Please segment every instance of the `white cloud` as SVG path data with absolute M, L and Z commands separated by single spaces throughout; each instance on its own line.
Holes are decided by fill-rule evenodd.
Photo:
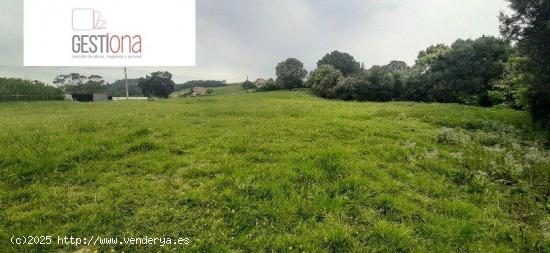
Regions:
M 404 60 L 411 65 L 419 51 L 435 43 L 451 43 L 458 38 L 474 38 L 484 35 L 498 35 L 498 12 L 506 9 L 506 2 L 502 0 L 330 0 L 323 1 L 312 0 L 197 0 L 197 67 L 158 69 L 171 71 L 178 82 L 193 79 L 227 79 L 231 81 L 240 81 L 248 75 L 250 79 L 274 76 L 274 69 L 277 63 L 289 57 L 295 57 L 303 61 L 309 70 L 313 69 L 318 59 L 332 50 L 348 51 L 359 61 L 369 65 L 386 63 L 392 60 Z M 21 0 L 3 0 L 0 4 L 0 65 L 15 65 L 21 63 L 17 44 L 21 43 Z M 50 82 L 60 72 L 71 72 L 57 69 L 19 68 L 0 68 L 0 74 L 41 80 Z M 123 77 L 120 70 L 92 70 L 81 72 L 101 74 L 110 81 Z M 140 77 L 158 68 L 129 68 L 130 77 Z

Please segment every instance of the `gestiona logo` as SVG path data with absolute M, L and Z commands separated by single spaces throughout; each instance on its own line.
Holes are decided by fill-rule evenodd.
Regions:
M 72 29 L 75 34 L 72 37 L 72 46 L 73 58 L 137 58 L 142 58 L 142 43 L 143 39 L 140 34 L 127 34 L 123 32 L 119 32 L 109 31 L 107 23 L 100 11 L 92 8 L 74 8 L 72 11 Z
M 79 66 L 86 67 L 95 66 L 100 67 L 141 66 L 145 67 L 158 66 L 182 67 L 195 65 L 196 13 L 196 0 L 48 0 L 24 0 L 24 66 Z

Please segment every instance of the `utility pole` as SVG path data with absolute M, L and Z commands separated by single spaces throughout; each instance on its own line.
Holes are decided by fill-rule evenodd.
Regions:
M 125 81 L 126 97 L 128 101 L 129 99 L 129 95 L 128 84 L 127 73 L 127 69 L 128 68 L 124 67 Z

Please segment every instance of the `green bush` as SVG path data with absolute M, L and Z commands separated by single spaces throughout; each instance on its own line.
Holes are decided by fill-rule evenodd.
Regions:
M 514 0 L 507 0 L 512 11 L 511 13 L 501 13 L 500 19 L 501 23 L 500 27 L 502 35 L 508 39 L 516 42 L 518 52 L 524 56 L 529 65 L 526 69 L 532 78 L 527 84 L 530 93 L 529 100 L 529 107 L 533 120 L 546 129 L 550 131 L 550 48 L 548 44 L 550 36 L 550 2 L 549 0 L 536 1 Z
M 244 81 L 246 82 L 243 82 L 241 86 L 242 86 L 243 90 L 245 90 L 256 89 L 256 85 L 252 82 L 248 80 Z
M 506 102 L 506 94 L 504 94 L 504 92 L 496 90 L 492 90 L 494 91 L 488 91 L 488 96 L 490 101 L 492 105 L 498 105 L 502 104 Z
M 355 95 L 355 89 L 361 85 L 361 80 L 355 77 L 347 77 L 340 80 L 335 88 L 335 93 L 336 97 L 346 100 L 350 100 L 354 99 Z
M 11 78 L 0 78 L 0 101 L 21 100 L 64 100 L 64 93 L 62 89 L 53 86 L 47 85 L 39 81 L 34 81 Z
M 139 78 L 138 85 L 141 89 L 144 95 L 148 97 L 169 98 L 170 94 L 174 91 L 175 85 L 174 81 L 172 79 L 172 73 L 168 72 L 157 71 L 148 75 L 144 78 Z
M 332 62 L 338 60 L 337 63 L 354 57 L 342 57 L 339 52 L 328 55 L 320 63 L 331 64 L 332 69 L 321 64 L 311 75 L 307 83 L 319 96 L 327 98 L 335 98 L 350 99 L 350 92 L 354 93 L 353 98 L 358 100 L 379 101 L 404 100 L 428 102 L 459 103 L 473 105 L 490 106 L 503 103 L 515 97 L 498 89 L 499 82 L 495 82 L 508 71 L 514 79 L 514 62 L 505 64 L 513 51 L 509 41 L 490 36 L 484 36 L 474 40 L 466 40 L 458 39 L 450 47 L 440 44 L 430 47 L 419 53 L 415 64 L 411 69 L 405 62 L 393 61 L 384 66 L 374 66 L 368 70 L 360 69 L 349 73 L 344 71 L 343 77 L 351 74 L 360 81 L 349 79 L 336 88 L 340 78 L 335 71 L 352 65 L 356 68 L 358 64 L 337 64 Z M 529 102 L 543 104 L 548 96 L 531 96 Z
M 361 72 L 361 64 L 354 59 L 354 57 L 347 53 L 336 51 L 334 51 L 329 54 L 326 54 L 322 59 L 318 61 L 317 66 L 319 67 L 323 65 L 330 65 L 337 69 L 345 76 L 351 76 L 357 74 Z
M 274 81 L 270 80 L 271 81 L 266 81 L 268 82 L 264 85 L 257 88 L 257 91 L 263 92 L 270 91 L 281 90 L 282 88 L 281 86 Z
M 289 58 L 284 61 L 279 63 L 276 67 L 277 82 L 286 89 L 291 89 L 303 87 L 303 80 L 307 75 L 307 70 L 305 70 L 302 62 L 294 58 Z
M 354 97 L 358 100 L 381 101 L 388 101 L 399 98 L 394 98 L 394 92 L 396 84 L 395 80 L 393 76 L 390 72 L 384 70 L 379 66 L 375 66 L 363 73 L 359 77 L 361 81 L 358 85 L 355 91 Z
M 444 129 L 440 130 L 437 136 L 437 142 L 442 144 L 459 145 L 465 144 L 470 141 L 470 137 L 466 134 L 459 130 L 457 130 L 450 128 L 442 128 Z
M 320 65 L 315 71 L 311 72 L 309 78 L 306 83 L 307 83 L 306 87 L 311 87 L 314 92 L 318 95 L 325 98 L 336 98 L 335 88 L 340 80 L 343 76 L 342 72 L 341 72 L 331 65 Z

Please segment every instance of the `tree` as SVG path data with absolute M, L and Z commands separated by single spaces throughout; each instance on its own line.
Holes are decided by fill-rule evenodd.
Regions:
M 431 92 L 433 87 L 430 81 L 427 80 L 427 76 L 424 72 L 422 68 L 415 66 L 409 72 L 406 77 L 401 90 L 401 100 L 424 102 L 431 102 L 435 100 Z
M 175 87 L 175 83 L 172 79 L 172 74 L 168 72 L 164 72 L 158 71 L 146 76 L 145 78 L 140 78 L 137 85 L 141 88 L 142 92 L 145 96 L 151 97 L 155 97 L 168 98 L 170 94 L 174 91 Z
M 106 86 L 105 87 L 105 82 L 101 76 L 97 75 L 90 75 L 84 85 L 79 88 L 81 88 L 80 92 L 85 93 L 101 93 L 105 92 Z
M 416 62 L 414 67 L 418 69 L 422 72 L 429 70 L 429 66 L 434 62 L 442 55 L 447 51 L 450 49 L 447 45 L 441 44 L 437 44 L 429 47 L 425 50 L 419 52 Z
M 487 106 L 491 106 L 491 100 L 489 98 L 489 91 L 494 90 L 493 81 L 501 77 L 505 68 L 505 63 L 509 57 L 512 51 L 509 42 L 490 36 L 484 36 L 475 40 L 456 40 L 449 49 L 443 45 L 432 46 L 425 51 L 420 52 L 415 68 L 417 72 L 421 73 L 423 81 L 428 83 L 422 87 L 428 88 L 430 100 L 440 102 L 454 102 Z
M 307 86 L 312 88 L 313 91 L 318 95 L 325 98 L 336 98 L 335 88 L 339 81 L 343 76 L 341 72 L 332 65 L 320 65 L 317 69 L 310 73 L 309 78 L 307 82 Z
M 281 86 L 271 78 L 267 80 L 265 84 L 257 88 L 257 91 L 270 91 L 281 90 Z
M 106 84 L 106 88 L 105 90 L 108 95 L 116 97 L 125 97 L 126 95 L 126 87 L 125 80 L 116 80 L 115 82 Z M 143 94 L 138 84 L 139 79 L 128 79 L 128 87 L 129 95 L 132 96 L 139 96 L 139 97 L 143 96 Z
M 361 71 L 361 65 L 359 62 L 355 61 L 354 57 L 347 53 L 336 51 L 334 51 L 325 55 L 322 59 L 318 61 L 317 66 L 319 67 L 323 65 L 331 65 L 340 71 L 341 71 L 344 76 L 348 76 L 360 73 Z
M 393 73 L 402 73 L 407 72 L 410 68 L 405 62 L 401 61 L 394 61 L 396 60 L 392 61 L 388 64 L 384 66 L 382 66 L 382 69 L 385 71 Z
M 106 87 L 105 82 L 101 76 L 97 75 L 84 76 L 84 75 L 77 73 L 71 73 L 64 75 L 59 75 L 55 78 L 53 83 L 60 87 L 67 93 L 101 93 L 105 92 Z
M 377 66 L 373 66 L 372 68 L 361 74 L 360 79 L 361 80 L 360 85 L 356 87 L 354 97 L 359 100 L 380 101 L 389 101 L 394 99 L 394 91 L 396 83 L 391 72 L 385 71 L 383 67 Z
M 52 86 L 41 82 L 36 80 L 32 81 L 13 78 L 0 78 L 0 101 L 9 100 L 60 100 L 64 99 L 64 92 L 61 88 Z
M 527 58 L 517 55 L 509 58 L 505 65 L 505 70 L 501 79 L 495 81 L 494 85 L 495 89 L 491 97 L 496 96 L 496 97 L 500 96 L 503 104 L 512 108 L 520 110 L 527 109 L 529 104 L 529 88 L 527 84 L 532 80 L 532 77 L 527 70 Z
M 360 79 L 356 77 L 345 77 L 340 79 L 340 80 L 334 89 L 335 91 L 335 96 L 344 100 L 351 100 L 355 98 L 356 96 L 356 92 L 360 87 L 364 85 L 364 84 L 361 79 Z
M 245 90 L 255 89 L 257 88 L 255 84 L 252 82 L 248 80 L 246 80 L 246 81 L 242 83 L 242 88 Z
M 303 80 L 307 75 L 307 70 L 304 69 L 303 63 L 298 60 L 294 58 L 289 58 L 284 61 L 279 63 L 276 68 L 277 81 L 283 88 L 290 89 L 301 87 L 303 86 Z
M 437 44 L 428 47 L 426 50 L 420 51 L 413 67 L 409 69 L 405 81 L 401 90 L 401 98 L 404 100 L 415 101 L 430 102 L 437 101 L 434 90 L 437 75 L 430 73 L 433 64 L 443 56 L 450 48 L 449 46 L 442 44 Z
M 515 13 L 508 15 L 501 13 L 500 18 L 501 24 L 500 28 L 503 35 L 509 39 L 517 42 L 518 51 L 527 58 L 527 70 L 532 77 L 528 84 L 529 90 L 529 109 L 534 120 L 544 127 L 550 130 L 550 0 L 508 0 L 509 6 Z
M 81 85 L 85 82 L 86 81 L 84 81 L 87 77 L 78 73 L 69 73 L 71 74 L 63 75 L 59 75 L 54 79 L 53 83 L 64 90 L 65 92 L 70 93 L 74 86 Z

